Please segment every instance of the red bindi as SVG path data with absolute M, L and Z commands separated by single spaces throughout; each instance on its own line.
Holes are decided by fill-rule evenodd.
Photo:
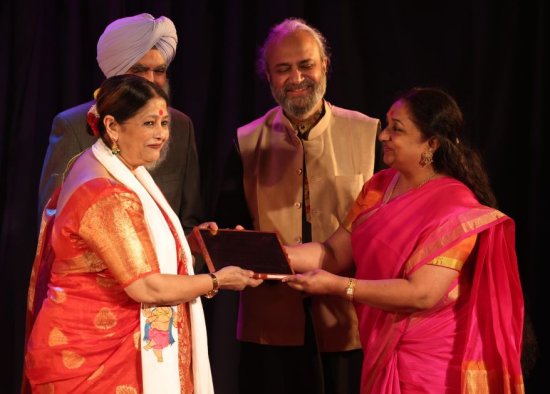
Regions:
M 161 108 L 159 111 L 159 115 L 162 116 L 163 115 L 163 111 Z

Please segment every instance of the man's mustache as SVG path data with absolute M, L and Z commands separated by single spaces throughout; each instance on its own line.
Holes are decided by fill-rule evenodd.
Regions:
M 314 84 L 313 81 L 305 80 L 300 83 L 296 84 L 289 83 L 285 85 L 284 89 L 285 93 L 292 90 L 296 90 L 301 89 L 310 88 L 315 85 Z

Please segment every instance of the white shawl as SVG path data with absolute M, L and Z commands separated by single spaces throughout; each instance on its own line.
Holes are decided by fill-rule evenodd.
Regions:
M 136 193 L 142 204 L 146 221 L 151 239 L 155 249 L 161 273 L 177 274 L 177 257 L 175 240 L 165 219 L 159 207 L 165 212 L 176 231 L 184 253 L 188 275 L 193 275 L 192 256 L 179 220 L 162 193 L 146 169 L 140 165 L 133 173 L 115 156 L 102 140 L 98 140 L 92 147 L 93 154 L 114 178 Z M 144 350 L 144 333 L 143 329 L 145 321 L 144 313 L 140 313 L 141 317 L 141 353 L 143 372 L 143 381 L 144 393 L 181 393 L 179 380 L 178 359 L 177 330 L 173 330 L 175 341 L 174 345 L 162 349 L 164 362 L 158 362 L 153 352 Z M 192 353 L 192 363 L 194 382 L 194 391 L 198 394 L 209 394 L 214 392 L 208 356 L 206 329 L 201 299 L 197 298 L 189 302 L 191 323 Z

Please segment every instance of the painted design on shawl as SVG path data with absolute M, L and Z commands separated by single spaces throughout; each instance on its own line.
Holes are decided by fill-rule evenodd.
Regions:
M 163 349 L 171 345 L 175 342 L 172 332 L 172 329 L 175 325 L 175 318 L 176 312 L 169 306 L 158 306 L 160 307 L 145 308 L 141 310 L 146 319 L 144 331 L 145 350 L 153 350 L 158 362 L 163 362 L 162 348 Z

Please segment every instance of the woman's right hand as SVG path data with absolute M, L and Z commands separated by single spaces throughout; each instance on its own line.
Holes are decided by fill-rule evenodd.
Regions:
M 299 291 L 303 291 L 310 294 L 324 294 L 345 295 L 340 290 L 345 289 L 345 284 L 339 282 L 346 282 L 348 278 L 341 277 L 321 269 L 316 269 L 307 272 L 286 277 L 281 282 L 286 283 L 292 288 Z
M 227 266 L 215 272 L 214 273 L 218 281 L 220 289 L 225 289 L 241 291 L 248 286 L 252 287 L 256 287 L 261 284 L 263 280 L 253 278 L 254 272 L 250 270 L 245 270 L 239 267 L 235 266 Z

